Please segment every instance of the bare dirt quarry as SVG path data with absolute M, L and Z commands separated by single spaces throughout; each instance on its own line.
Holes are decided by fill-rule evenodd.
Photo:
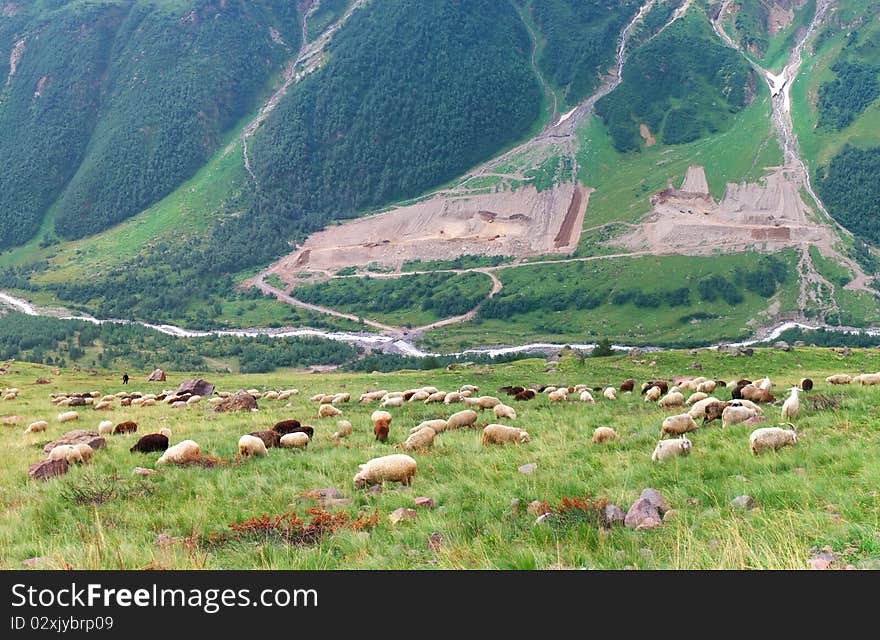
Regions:
M 455 196 L 436 196 L 424 201 L 327 228 L 310 236 L 297 251 L 281 259 L 270 270 L 291 284 L 296 282 L 296 274 L 310 272 L 331 275 L 344 267 L 376 264 L 395 269 L 412 260 L 447 260 L 461 255 L 508 256 L 522 257 L 552 254 L 569 254 L 577 247 L 589 198 L 589 191 L 572 183 L 565 183 L 540 191 L 529 185 L 514 191 Z

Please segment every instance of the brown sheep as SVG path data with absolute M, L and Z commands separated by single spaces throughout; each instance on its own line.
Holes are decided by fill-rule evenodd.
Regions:
M 636 383 L 635 379 L 627 379 L 620 385 L 619 390 L 622 392 L 629 392 L 633 391 Z
M 742 388 L 741 393 L 742 398 L 758 403 L 770 403 L 775 402 L 776 398 L 769 392 L 752 385 L 748 385 Z
M 389 429 L 392 418 L 391 414 L 385 411 L 376 410 L 371 415 L 371 419 L 373 423 L 373 428 L 376 439 L 382 442 L 386 442 L 389 434 Z
M 725 408 L 731 404 L 730 402 L 719 402 L 712 402 L 706 405 L 703 423 L 705 425 L 715 420 L 720 419 Z
M 168 437 L 160 433 L 146 434 L 138 440 L 130 449 L 131 453 L 139 452 L 142 453 L 147 453 L 159 451 L 167 451 L 169 444 Z
M 296 432 L 300 430 L 301 424 L 299 420 L 293 419 L 285 420 L 278 422 L 271 429 L 280 435 L 287 435 L 285 434 Z
M 280 447 L 280 434 L 273 430 L 266 430 L 262 431 L 250 432 L 249 435 L 256 437 L 262 440 L 266 448 L 276 447 Z
M 519 401 L 526 401 L 534 399 L 537 395 L 535 391 L 531 389 L 527 389 L 517 393 L 514 397 L 514 400 Z
M 116 425 L 113 431 L 113 434 L 123 434 L 136 432 L 137 428 L 137 423 L 130 421 L 126 421 L 120 423 Z
M 652 380 L 647 382 L 645 387 L 641 390 L 643 394 L 647 392 L 650 388 L 655 387 L 659 387 L 661 394 L 666 394 L 668 391 L 668 382 L 661 380 Z

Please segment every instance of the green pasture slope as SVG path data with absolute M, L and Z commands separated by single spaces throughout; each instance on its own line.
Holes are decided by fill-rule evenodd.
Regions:
M 22 423 L 2 427 L 0 454 L 0 569 L 16 569 L 28 558 L 41 557 L 48 566 L 82 569 L 542 569 L 560 567 L 603 569 L 804 569 L 814 547 L 830 546 L 842 555 L 832 566 L 877 567 L 880 562 L 880 420 L 874 411 L 880 392 L 877 387 L 833 387 L 823 382 L 826 374 L 877 370 L 878 350 L 858 348 L 845 358 L 832 350 L 805 347 L 788 353 L 758 348 L 751 358 L 704 351 L 648 353 L 641 357 L 561 358 L 558 373 L 546 373 L 543 358 L 500 365 L 386 374 L 298 374 L 291 372 L 244 376 L 210 375 L 219 390 L 299 388 L 291 403 L 260 399 L 258 413 L 215 414 L 203 403 L 185 408 L 117 408 L 103 413 L 83 407 L 78 423 L 59 424 L 48 394 L 61 391 L 119 392 L 121 371 L 101 371 L 95 376 L 66 369 L 56 376 L 45 366 L 10 361 L 2 383 L 21 389 L 17 400 L 0 400 L 3 415 L 20 415 Z M 699 373 L 719 380 L 770 375 L 777 397 L 805 375 L 814 378 L 817 387 L 802 396 L 798 445 L 755 457 L 748 451 L 749 426 L 706 426 L 691 434 L 692 455 L 658 465 L 649 460 L 666 412 L 637 394 L 621 394 L 617 400 L 549 404 L 545 395 L 526 403 L 511 402 L 519 415 L 512 423 L 530 432 L 530 444 L 482 447 L 478 429 L 441 433 L 430 451 L 412 453 L 419 467 L 409 490 L 388 482 L 380 494 L 353 490 L 352 479 L 360 463 L 392 452 L 419 420 L 449 415 L 462 407 L 413 403 L 394 410 L 389 443 L 376 443 L 368 416 L 377 407 L 355 403 L 362 390 L 433 385 L 448 391 L 470 382 L 489 395 L 506 384 L 618 384 L 628 376 L 641 380 Z M 624 527 L 598 528 L 590 510 L 568 509 L 539 523 L 524 507 L 536 499 L 557 507 L 565 496 L 606 500 L 626 510 L 647 486 L 660 491 L 674 512 L 659 529 L 637 531 Z M 41 446 L 72 428 L 94 428 L 103 420 L 138 422 L 137 434 L 110 437 L 89 465 L 73 467 L 66 476 L 43 482 L 27 480 L 27 466 L 43 457 Z M 341 526 L 304 544 L 293 544 L 267 530 L 233 536 L 229 524 L 293 511 L 308 524 L 315 501 L 305 494 L 326 487 L 338 488 L 344 501 L 326 508 Z M 194 438 L 205 453 L 223 460 L 216 468 L 167 468 L 154 476 L 133 476 L 135 466 L 152 468 L 159 454 L 130 454 L 135 438 L 163 427 L 173 430 L 172 443 Z M 239 436 L 292 417 L 315 426 L 315 437 L 306 450 L 271 449 L 268 458 L 233 461 Z M 337 419 L 318 419 L 312 393 L 349 390 L 354 402 L 339 405 L 355 432 L 340 445 L 331 440 Z M 198 373 L 170 373 L 167 383 L 144 383 L 145 371 L 131 371 L 129 391 L 158 392 Z M 388 515 L 399 507 L 412 507 L 417 496 L 431 496 L 437 506 L 418 510 L 417 517 L 394 525 Z M 589 438 L 597 426 L 613 426 L 621 436 L 617 442 L 594 446 Z M 744 512 L 729 505 L 739 495 L 752 495 L 757 507 Z M 45 433 L 23 434 L 26 423 L 45 418 L 51 424 Z M 779 424 L 779 406 L 766 406 L 767 425 Z M 436 531 L 443 537 L 438 551 L 428 551 L 428 539 Z M 525 463 L 537 463 L 536 472 L 526 475 L 516 469 Z M 51 385 L 34 385 L 40 376 L 49 376 Z M 485 411 L 478 424 L 497 421 Z M 716 396 L 727 400 L 730 391 L 720 388 Z M 703 370 L 688 369 L 696 360 Z

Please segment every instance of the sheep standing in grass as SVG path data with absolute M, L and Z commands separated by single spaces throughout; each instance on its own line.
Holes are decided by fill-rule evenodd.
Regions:
M 106 420 L 99 423 L 98 430 L 99 434 L 104 435 L 108 435 L 113 433 L 114 426 L 113 422 L 109 421 L 110 420 Z
M 463 403 L 468 406 L 472 406 L 480 409 L 481 410 L 490 409 L 501 403 L 500 399 L 490 396 L 481 396 L 476 398 L 464 398 Z
M 446 430 L 452 430 L 471 426 L 475 424 L 478 416 L 476 412 L 468 409 L 452 414 L 447 420 Z
M 293 433 L 285 434 L 280 439 L 280 446 L 286 448 L 306 448 L 310 440 L 309 436 L 305 433 L 301 432 L 295 432 Z
M 687 413 L 667 417 L 663 420 L 660 433 L 661 438 L 665 435 L 680 435 L 698 429 L 698 425 L 688 413 Z
M 426 427 L 430 428 L 439 434 L 446 430 L 447 426 L 447 421 L 442 419 L 426 420 L 410 429 L 410 433 L 414 433 L 421 429 Z
M 432 393 L 424 400 L 424 404 L 441 403 L 444 401 L 447 394 L 441 391 L 437 391 L 439 392 Z
M 680 456 L 689 456 L 692 445 L 691 441 L 685 436 L 681 437 L 683 438 L 660 440 L 652 454 L 651 458 L 653 462 L 665 461 Z
M 497 404 L 493 409 L 494 414 L 496 419 L 500 419 L 505 418 L 512 420 L 516 420 L 517 416 L 516 412 L 513 408 L 503 404 Z
M 318 414 L 320 418 L 333 417 L 337 416 L 342 414 L 342 411 L 330 404 L 322 404 L 319 408 Z
M 433 446 L 436 432 L 429 427 L 423 427 L 411 433 L 407 439 L 399 447 L 406 451 L 411 451 L 423 449 Z
M 708 393 L 700 392 L 695 392 L 688 397 L 685 403 L 686 405 L 691 406 L 700 401 L 705 399 L 709 397 Z
M 449 404 L 461 402 L 462 398 L 461 393 L 457 392 L 450 392 L 445 395 L 443 402 L 445 405 L 449 405 Z
M 826 382 L 835 385 L 849 384 L 853 381 L 850 375 L 844 374 L 835 374 L 825 378 Z
M 366 392 L 361 395 L 359 399 L 359 403 L 367 403 L 374 402 L 383 398 L 388 392 L 387 390 L 378 390 L 374 391 Z
M 748 407 L 740 406 L 727 406 L 722 413 L 722 428 L 726 429 L 731 426 L 742 423 L 749 419 L 758 415 L 756 411 Z
M 249 433 L 247 434 L 259 438 L 267 448 L 277 447 L 279 446 L 280 436 L 275 430 L 264 430 Z
M 716 381 L 710 380 L 705 380 L 697 385 L 696 390 L 698 392 L 710 394 L 716 389 L 717 385 Z
M 599 427 L 594 430 L 592 438 L 593 444 L 598 444 L 615 440 L 619 438 L 618 434 L 613 428 L 607 427 Z
M 48 426 L 48 422 L 44 420 L 36 421 L 28 425 L 24 433 L 32 433 L 41 432 L 46 430 Z
M 387 441 L 391 420 L 392 422 L 392 417 L 390 413 L 386 411 L 376 410 L 371 415 L 371 420 L 373 423 L 373 429 L 376 439 L 383 442 Z
M 156 464 L 174 464 L 181 465 L 197 461 L 200 456 L 200 447 L 194 440 L 185 440 L 175 445 L 169 447 L 157 461 Z
M 524 429 L 497 424 L 489 424 L 483 430 L 482 445 L 487 446 L 491 444 L 506 444 L 510 443 L 519 444 L 526 444 L 530 442 L 530 436 Z
M 614 387 L 606 387 L 603 392 L 603 397 L 608 400 L 616 400 L 616 391 Z
M 380 407 L 385 408 L 398 407 L 402 407 L 405 403 L 403 396 L 394 396 L 396 397 L 384 398 L 380 404 Z
M 712 396 L 711 396 L 695 402 L 688 411 L 692 418 L 696 419 L 705 418 L 707 409 L 712 403 L 719 402 L 719 400 Z
M 644 401 L 649 402 L 657 401 L 661 397 L 661 392 L 660 388 L 656 386 L 652 386 L 646 391 Z
M 862 374 L 853 379 L 853 383 L 857 380 L 860 385 L 865 386 L 871 386 L 880 384 L 880 373 L 869 373 L 865 374 Z
M 722 418 L 724 410 L 733 403 L 729 402 L 715 401 L 706 405 L 703 418 L 703 424 L 706 425 L 718 419 Z
M 795 386 L 790 388 L 790 394 L 783 404 L 781 412 L 782 419 L 796 419 L 798 415 L 800 407 L 799 396 L 798 397 L 799 388 Z
M 552 403 L 555 402 L 562 402 L 568 400 L 568 390 L 565 388 L 561 388 L 548 393 L 548 401 Z
M 665 408 L 679 407 L 684 405 L 684 397 L 682 393 L 678 392 L 670 392 L 659 400 L 658 406 Z
M 241 456 L 246 457 L 256 456 L 263 457 L 267 456 L 268 452 L 265 443 L 258 437 L 250 435 L 242 435 L 238 442 L 238 451 Z
M 346 420 L 341 420 L 337 422 L 337 430 L 331 437 L 335 440 L 339 440 L 347 437 L 351 435 L 352 431 L 352 425 L 350 421 Z M 283 435 L 282 438 L 283 441 Z
M 372 459 L 365 464 L 359 465 L 359 471 L 354 477 L 353 481 L 355 489 L 361 489 L 370 484 L 375 484 L 387 481 L 397 481 L 405 485 L 409 485 L 417 470 L 416 461 L 410 456 L 403 454 L 394 454 Z
M 579 398 L 580 402 L 585 403 L 591 404 L 595 404 L 595 401 L 590 391 L 589 390 L 581 391 Z
M 87 445 L 83 444 L 83 446 L 77 445 L 60 445 L 53 448 L 48 455 L 48 460 L 62 459 L 66 460 L 68 464 L 81 463 L 87 462 L 91 457 L 93 450 Z M 88 453 L 84 447 L 88 447 Z
M 69 411 L 67 412 L 59 413 L 57 417 L 58 422 L 62 423 L 72 421 L 78 420 L 79 416 L 76 411 Z
M 136 432 L 138 426 L 136 422 L 130 421 L 125 421 L 120 423 L 115 426 L 112 433 L 115 435 L 122 434 L 132 433 Z
M 89 444 L 85 443 L 79 443 L 73 446 L 80 455 L 81 459 L 83 463 L 88 463 L 94 455 L 94 450 Z
M 139 452 L 142 453 L 147 453 L 159 451 L 166 451 L 169 446 L 169 439 L 165 434 L 159 433 L 143 435 L 130 449 L 131 453 Z
M 793 425 L 789 424 L 793 429 L 788 430 L 777 427 L 769 427 L 756 429 L 750 435 L 749 443 L 751 452 L 756 455 L 765 450 L 775 450 L 787 446 L 792 446 L 797 443 L 797 435 Z

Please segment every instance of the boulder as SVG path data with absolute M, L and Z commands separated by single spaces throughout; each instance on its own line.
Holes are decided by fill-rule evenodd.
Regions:
M 791 346 L 785 341 L 781 340 L 774 343 L 773 348 L 777 350 L 781 350 L 782 351 L 787 352 L 791 351 Z
M 187 394 L 192 395 L 198 395 L 204 398 L 209 397 L 214 393 L 214 385 L 203 379 L 192 379 L 181 382 L 175 392 L 175 395 L 182 396 Z
M 528 475 L 534 473 L 537 469 L 537 463 L 528 463 L 518 467 L 518 470 L 520 473 Z
M 605 508 L 605 516 L 608 526 L 623 524 L 625 519 L 625 513 L 618 506 L 609 503 Z
M 147 382 L 162 382 L 166 381 L 166 376 L 165 372 L 161 369 L 155 369 L 147 378 Z
M 647 500 L 656 507 L 658 511 L 662 514 L 669 510 L 669 506 L 663 497 L 653 488 L 645 488 L 640 495 L 640 498 Z
M 741 495 L 734 499 L 730 502 L 731 506 L 743 510 L 752 510 L 755 506 L 755 500 L 751 496 L 745 495 Z
M 649 528 L 661 524 L 661 517 L 657 507 L 651 500 L 644 498 L 640 498 L 633 503 L 625 516 L 624 523 L 626 527 L 635 528 Z
M 66 474 L 69 468 L 67 460 L 61 458 L 50 460 L 42 460 L 32 464 L 27 471 L 30 479 L 37 480 L 46 480 Z
M 417 513 L 414 509 L 401 507 L 389 514 L 389 518 L 394 525 L 406 519 L 413 520 L 417 518 Z
M 212 411 L 219 412 L 250 411 L 258 408 L 256 400 L 253 396 L 244 391 L 240 391 L 232 396 L 225 399 L 221 402 L 213 406 Z
M 40 385 L 46 384 L 50 384 L 51 382 L 48 378 L 44 377 L 39 377 L 35 382 L 35 384 L 42 384 Z
M 415 498 L 414 503 L 417 507 L 430 509 L 435 507 L 435 502 L 431 497 L 422 496 Z
M 97 450 L 105 446 L 106 440 L 95 431 L 85 430 L 80 429 L 71 431 L 62 436 L 61 438 L 47 444 L 43 448 L 44 453 L 49 454 L 56 446 L 63 445 L 75 445 L 81 443 L 88 444 L 93 450 Z

